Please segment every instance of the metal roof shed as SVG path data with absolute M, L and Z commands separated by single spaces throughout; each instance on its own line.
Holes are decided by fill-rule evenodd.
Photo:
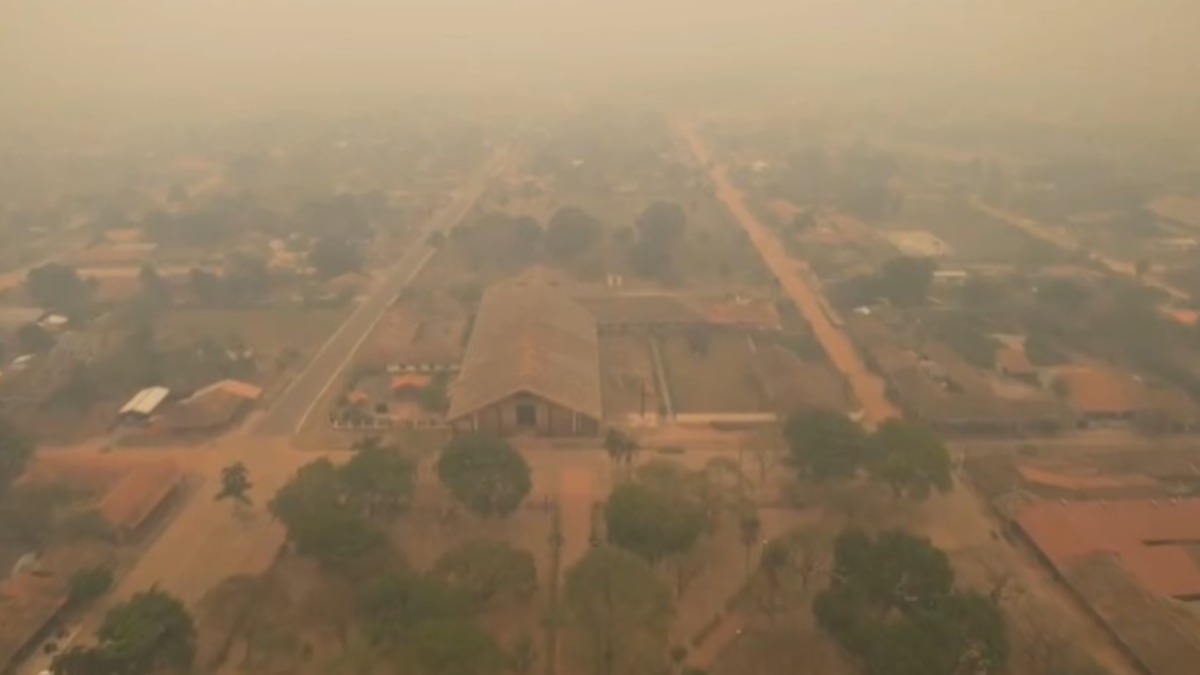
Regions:
M 159 386 L 143 389 L 133 396 L 119 411 L 120 416 L 133 416 L 148 417 L 162 404 L 169 394 L 169 389 Z

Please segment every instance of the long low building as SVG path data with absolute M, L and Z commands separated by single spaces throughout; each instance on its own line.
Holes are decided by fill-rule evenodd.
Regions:
M 491 287 L 482 298 L 459 375 L 451 390 L 447 419 L 455 431 L 498 434 L 526 433 L 547 436 L 588 436 L 598 434 L 603 416 L 598 335 L 596 320 L 586 309 L 553 286 L 535 281 L 514 281 Z

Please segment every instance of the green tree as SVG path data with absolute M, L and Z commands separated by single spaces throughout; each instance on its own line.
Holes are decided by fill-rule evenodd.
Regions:
M 84 316 L 90 312 L 93 287 L 86 281 L 80 277 L 74 268 L 57 263 L 49 263 L 32 269 L 26 275 L 25 288 L 31 299 L 40 306 L 62 312 L 73 318 Z
M 610 459 L 614 465 L 623 464 L 630 467 L 639 449 L 637 441 L 628 433 L 615 427 L 610 427 L 606 433 L 603 444 Z
M 565 586 L 565 604 L 578 629 L 573 637 L 580 641 L 589 671 L 601 675 L 646 675 L 663 672 L 667 666 L 666 655 L 668 622 L 672 611 L 669 593 L 643 560 L 617 548 L 602 545 L 590 549 L 587 555 L 568 571 Z
M 935 490 L 944 493 L 952 488 L 949 449 L 935 431 L 923 423 L 897 419 L 883 422 L 870 439 L 867 467 L 871 475 L 890 486 L 896 498 L 905 497 L 916 500 L 924 500 Z
M 249 477 L 249 471 L 243 462 L 239 461 L 221 468 L 221 488 L 215 497 L 217 501 L 231 499 L 239 506 L 246 506 L 252 503 L 248 494 L 253 485 Z
M 503 439 L 479 435 L 457 436 L 443 449 L 437 465 L 439 479 L 459 501 L 472 511 L 482 516 L 506 516 L 518 507 L 531 489 L 531 475 L 529 466 L 518 452 Z
M 412 638 L 413 649 L 418 661 L 427 675 L 494 675 L 504 670 L 506 662 L 504 653 L 491 636 L 476 624 L 462 619 L 437 619 L 423 624 L 417 628 Z
M 288 537 L 300 554 L 311 556 L 326 565 L 337 566 L 352 562 L 382 542 L 382 536 L 371 528 L 360 507 L 350 500 L 341 475 L 328 459 L 320 459 L 302 467 L 291 481 L 283 486 L 268 505 L 269 511 L 282 522 L 287 530 Z
M 579 207 L 567 206 L 557 210 L 549 219 L 545 236 L 545 246 L 550 255 L 558 261 L 570 261 L 585 253 L 597 243 L 601 234 L 601 226 L 598 220 Z
M 388 573 L 371 581 L 357 595 L 356 604 L 367 635 L 374 644 L 395 644 L 408 638 L 422 623 L 442 619 L 457 619 L 466 617 L 469 603 L 467 599 L 434 577 L 421 575 Z
M 690 549 L 705 529 L 706 521 L 703 505 L 691 496 L 643 482 L 631 482 L 618 485 L 610 495 L 605 508 L 608 541 L 640 556 L 653 565 L 665 557 L 678 554 Z
M 685 234 L 687 221 L 683 208 L 677 204 L 661 201 L 650 205 L 639 216 L 637 220 L 638 238 L 631 250 L 631 262 L 636 272 L 644 276 L 665 276 L 673 273 L 673 250 L 676 243 Z
M 134 595 L 128 602 L 116 606 L 107 613 L 97 633 L 102 648 L 116 655 L 119 661 L 126 664 L 125 673 L 151 673 L 161 671 L 188 671 L 194 658 L 196 635 L 193 619 L 181 601 L 163 591 L 151 590 Z
M 671 202 L 657 201 L 648 206 L 638 217 L 636 223 L 640 237 L 663 241 L 672 241 L 682 236 L 686 230 L 687 220 L 685 211 L 679 204 Z
M 757 509 L 751 504 L 742 508 L 738 516 L 739 537 L 744 549 L 744 566 L 746 574 L 749 574 L 751 555 L 754 545 L 760 540 L 762 525 Z
M 68 603 L 74 607 L 82 607 L 88 605 L 109 591 L 114 581 L 112 572 L 109 568 L 102 566 L 97 566 L 78 571 L 71 576 L 68 582 Z
M 87 647 L 76 645 L 65 650 L 54 657 L 50 670 L 55 675 L 116 675 L 121 672 L 110 653 L 97 647 Z
M 784 426 L 783 435 L 789 449 L 789 461 L 803 474 L 818 480 L 850 478 L 855 474 L 866 450 L 866 437 L 860 427 L 843 414 L 825 410 L 810 410 L 795 413 L 788 418 Z
M 114 607 L 107 612 L 97 633 L 98 643 L 95 647 L 72 648 L 55 658 L 50 670 L 56 673 L 74 675 L 149 675 L 153 673 L 181 673 L 189 671 L 195 656 L 196 634 L 193 619 L 179 600 L 159 590 L 152 590 L 134 595 L 129 601 Z
M 836 539 L 834 550 L 834 569 L 830 585 L 817 596 L 813 608 L 819 625 L 851 652 L 861 657 L 868 675 L 957 675 L 961 673 L 999 673 L 1005 669 L 1009 654 L 1008 639 L 1004 620 L 995 603 L 985 595 L 953 589 L 954 576 L 946 555 L 927 541 L 900 531 L 885 532 L 874 540 L 859 530 L 847 530 Z
M 498 596 L 506 593 L 520 600 L 527 600 L 537 589 L 537 573 L 534 558 L 528 551 L 515 548 L 503 542 L 487 539 L 475 539 L 444 553 L 435 564 L 431 573 L 452 589 L 464 595 L 478 605 L 483 606 Z
M 925 303 L 932 282 L 935 266 L 932 260 L 924 258 L 901 256 L 887 260 L 883 266 L 880 275 L 881 288 L 885 296 L 894 305 L 904 307 L 916 306 Z
M 408 509 L 412 502 L 416 479 L 416 468 L 412 460 L 405 456 L 400 448 L 375 442 L 359 446 L 353 456 L 341 469 L 341 477 L 350 498 L 362 504 L 369 518 L 381 516 L 392 517 Z

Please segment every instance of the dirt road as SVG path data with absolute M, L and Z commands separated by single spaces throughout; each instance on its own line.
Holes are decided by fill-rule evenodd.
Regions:
M 972 206 L 981 212 L 993 217 L 1035 238 L 1050 244 L 1070 253 L 1076 253 L 1083 250 L 1082 245 L 1068 233 L 1048 227 L 1033 220 L 987 204 L 977 197 L 972 197 L 971 202 Z M 1137 265 L 1128 261 L 1115 259 L 1092 251 L 1090 257 L 1113 273 L 1133 280 L 1145 286 L 1165 293 L 1173 300 L 1190 301 L 1190 294 L 1170 284 L 1152 273 L 1138 274 Z
M 708 168 L 719 197 L 748 235 L 768 268 L 777 279 L 809 324 L 833 365 L 845 376 L 862 408 L 864 423 L 871 428 L 886 420 L 900 416 L 900 411 L 887 399 L 884 381 L 868 369 L 847 335 L 834 325 L 825 311 L 822 298 L 810 281 L 812 275 L 806 264 L 792 259 L 772 232 L 757 219 L 747 206 L 741 194 L 728 179 L 725 167 L 714 162 L 706 145 L 691 127 L 677 121 L 676 129 L 685 140 L 700 164 Z

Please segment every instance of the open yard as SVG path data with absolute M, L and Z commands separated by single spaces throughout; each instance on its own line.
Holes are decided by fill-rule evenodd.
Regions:
M 212 338 L 220 341 L 238 339 L 255 352 L 258 362 L 269 363 L 292 350 L 303 357 L 311 355 L 341 323 L 349 308 L 258 307 L 242 309 L 177 309 L 166 312 L 157 324 L 160 338 L 167 344 L 185 344 L 203 338 Z
M 643 411 L 648 415 L 657 415 L 662 404 L 659 394 L 651 350 L 646 338 L 632 335 L 610 335 L 600 337 L 603 407 L 606 415 L 615 420 L 625 420 L 631 415 L 640 415 Z
M 925 229 L 948 244 L 954 251 L 949 259 L 961 263 L 1010 263 L 1014 261 L 1049 262 L 1060 257 L 1052 248 L 976 210 L 963 198 L 947 196 L 907 196 L 896 218 L 897 226 L 903 229 Z
M 753 372 L 751 361 L 753 355 L 751 344 L 744 335 L 714 333 L 705 338 L 693 338 L 683 335 L 672 335 L 661 338 L 659 343 L 672 400 L 676 413 L 735 413 L 758 412 L 765 409 L 764 397 Z

